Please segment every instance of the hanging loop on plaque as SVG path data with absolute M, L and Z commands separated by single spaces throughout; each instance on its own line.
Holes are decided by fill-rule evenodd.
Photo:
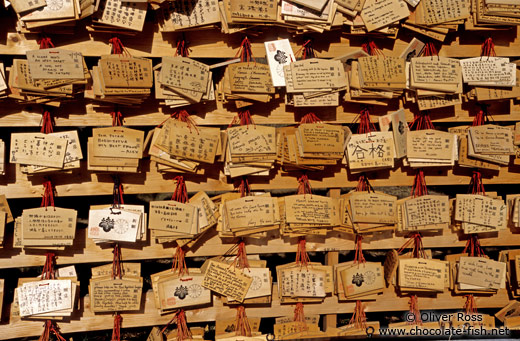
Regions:
M 185 253 L 182 247 L 178 246 L 177 245 L 176 251 L 173 258 L 172 269 L 173 272 L 179 274 L 177 275 L 181 278 L 185 275 L 189 275 L 189 271 L 185 261 Z
M 481 57 L 486 57 L 484 56 L 491 57 L 496 57 L 495 46 L 495 45 L 491 37 L 489 37 L 482 43 L 481 48 Z
M 247 36 L 242 40 L 240 47 L 235 56 L 235 59 L 239 57 L 240 56 L 241 63 L 242 62 L 247 62 L 254 61 L 256 64 L 256 61 L 252 53 L 252 47 L 250 42 Z
M 114 316 L 114 323 L 112 333 L 111 341 L 120 341 L 121 339 L 121 333 L 120 331 L 122 323 L 122 316 L 118 313 L 116 312 Z
M 235 332 L 236 336 L 242 336 L 251 337 L 252 333 L 251 327 L 249 321 L 245 312 L 245 306 L 241 305 L 237 307 L 236 324 L 236 328 Z
M 51 252 L 47 252 L 46 255 L 46 260 L 44 265 L 43 268 L 41 276 L 40 275 L 41 280 L 49 280 L 54 279 L 56 278 L 55 273 L 55 268 L 56 258 L 55 254 Z
M 408 313 L 409 315 L 408 319 L 407 317 L 407 322 L 410 324 L 422 325 L 421 313 L 419 309 L 418 303 L 418 299 L 417 295 L 412 295 L 410 296 L 409 305 L 410 309 Z
M 189 54 L 190 50 L 188 46 L 190 42 L 186 41 L 185 35 L 186 34 L 182 33 L 182 36 L 177 42 L 175 54 L 175 56 L 188 57 L 189 57 Z
M 51 40 L 51 38 L 42 33 L 37 41 L 38 45 L 39 43 L 39 48 L 42 49 L 54 48 L 55 47 Z
M 50 112 L 46 110 L 42 113 L 41 125 L 41 129 L 40 132 L 46 134 L 53 133 L 53 128 L 55 124 L 54 119 Z
M 114 244 L 113 255 L 113 260 L 112 267 L 111 276 L 113 280 L 118 279 L 122 279 L 124 272 L 122 264 L 122 256 L 121 249 L 119 243 Z
M 188 201 L 188 197 L 186 185 L 183 176 L 176 176 L 173 181 L 176 181 L 176 185 L 175 189 L 171 198 L 171 200 L 176 201 L 182 203 L 187 203 Z
M 351 325 L 358 329 L 365 329 L 367 328 L 366 323 L 366 315 L 362 301 L 358 300 L 357 299 L 355 308 L 352 316 L 350 320 L 349 321 L 348 325 Z
M 52 183 L 51 180 L 47 179 L 47 180 L 43 182 L 44 192 L 42 196 L 42 199 L 40 207 L 44 207 L 46 208 L 51 205 L 54 209 L 55 205 L 54 202 L 55 188 Z

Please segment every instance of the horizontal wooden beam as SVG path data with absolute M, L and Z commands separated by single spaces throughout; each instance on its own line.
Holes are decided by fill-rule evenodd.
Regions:
M 113 191 L 113 180 L 109 173 L 93 173 L 86 170 L 86 163 L 82 162 L 81 167 L 72 174 L 64 176 L 57 174 L 48 174 L 56 188 L 58 197 L 72 196 L 111 195 Z M 120 178 L 126 194 L 172 193 L 174 184 L 173 180 L 174 174 L 165 175 L 157 172 L 156 167 L 148 160 L 141 160 L 141 168 L 140 173 L 121 174 Z M 43 192 L 44 175 L 29 177 L 16 171 L 13 164 L 7 164 L 6 175 L 0 185 L 0 194 L 5 194 L 7 198 L 18 198 L 41 197 Z M 203 166 L 201 174 L 187 174 L 186 183 L 189 192 L 206 191 L 234 191 L 234 180 L 227 178 L 221 171 L 222 165 L 218 163 L 210 166 Z M 323 189 L 353 187 L 357 185 L 359 175 L 350 173 L 343 165 L 336 165 L 319 172 L 308 172 L 310 183 L 313 189 Z M 298 184 L 297 177 L 302 173 L 298 172 L 284 173 L 277 166 L 269 176 L 250 177 L 249 182 L 253 190 L 296 190 Z M 428 186 L 464 185 L 469 184 L 472 170 L 456 166 L 452 169 L 443 168 L 425 169 L 426 181 Z M 367 173 L 372 185 L 377 187 L 400 186 L 412 186 L 415 170 L 401 167 L 390 170 L 375 171 Z M 502 167 L 499 172 L 484 173 L 484 185 L 491 184 L 520 184 L 520 166 L 512 166 Z
M 108 330 L 113 328 L 113 317 L 109 314 L 93 314 L 90 310 L 90 302 L 88 295 L 80 299 L 82 310 L 76 313 L 69 322 L 58 322 L 62 334 L 101 330 Z M 160 325 L 165 325 L 172 318 L 171 314 L 161 316 L 155 307 L 153 294 L 150 290 L 144 295 L 141 311 L 134 313 L 122 313 L 123 320 L 122 328 L 142 327 Z M 214 321 L 218 319 L 235 319 L 237 310 L 232 306 L 224 305 L 218 297 L 213 296 L 213 305 L 198 309 L 186 309 L 187 323 Z M 399 297 L 393 287 L 389 287 L 374 301 L 364 302 L 366 312 L 409 311 L 408 297 Z M 273 300 L 270 305 L 262 306 L 247 306 L 246 311 L 249 318 L 261 318 L 287 316 L 292 316 L 294 312 L 294 304 L 280 304 L 276 283 L 273 287 Z M 8 324 L 0 325 L 0 339 L 9 339 L 36 336 L 42 334 L 42 322 L 15 320 Z M 418 297 L 419 309 L 436 310 L 462 310 L 465 300 L 463 296 L 452 296 L 450 292 L 445 292 L 433 297 Z M 322 304 L 305 304 L 305 311 L 310 314 L 337 314 L 352 313 L 355 307 L 355 302 L 338 302 L 337 296 L 327 297 Z M 510 302 L 506 290 L 500 290 L 495 296 L 476 297 L 476 303 L 479 308 L 501 308 Z
M 251 110 L 253 121 L 257 124 L 280 124 L 285 125 L 298 123 L 305 114 L 313 111 L 323 122 L 349 124 L 355 121 L 361 108 L 359 104 L 345 103 L 337 107 L 298 108 L 286 106 L 281 99 L 274 99 L 266 104 L 259 103 L 253 106 Z M 82 100 L 70 102 L 64 102 L 60 108 L 53 110 L 56 126 L 61 127 L 97 126 L 108 125 L 112 123 L 111 113 L 115 108 L 111 105 L 100 104 Z M 158 101 L 151 99 L 139 106 L 118 108 L 124 116 L 124 124 L 128 126 L 157 126 L 170 116 L 175 110 L 161 106 Z M 0 119 L 0 127 L 37 127 L 41 125 L 42 108 L 36 105 L 20 105 L 9 101 L 4 105 Z M 219 102 L 204 104 L 197 104 L 185 108 L 193 117 L 196 123 L 200 125 L 229 125 L 238 112 L 231 104 L 223 105 Z M 465 103 L 454 107 L 431 110 L 430 115 L 434 123 L 471 123 L 480 108 L 474 103 Z M 514 103 L 510 100 L 493 102 L 488 109 L 495 121 L 520 121 L 520 105 Z M 373 123 L 378 123 L 378 117 L 399 109 L 402 105 L 397 100 L 389 101 L 388 106 L 377 106 L 371 107 L 371 119 Z M 412 121 L 414 113 L 419 112 L 414 104 L 406 104 L 404 108 L 407 120 Z
M 215 29 L 193 31 L 185 33 L 186 38 L 189 42 L 190 52 L 190 57 L 201 58 L 234 58 L 238 51 L 243 37 L 247 34 L 252 43 L 252 54 L 257 58 L 265 56 L 264 41 L 282 39 L 286 38 L 290 40 L 294 52 L 298 51 L 306 39 L 314 37 L 313 46 L 319 57 L 332 57 L 342 55 L 359 49 L 366 40 L 365 36 L 352 36 L 338 30 L 317 34 L 309 33 L 304 37 L 300 36 L 294 37 L 285 28 L 261 27 L 242 34 L 226 35 Z M 439 55 L 453 57 L 471 57 L 480 56 L 480 46 L 487 37 L 491 36 L 495 45 L 495 51 L 498 56 L 518 56 L 520 45 L 516 27 L 510 30 L 486 31 L 466 34 L 462 39 L 458 33 L 451 35 L 439 51 Z M 155 23 L 146 23 L 143 32 L 139 33 L 139 38 L 119 36 L 129 53 L 135 56 L 158 57 L 174 55 L 177 40 L 181 37 L 181 33 L 162 33 L 158 31 Z M 72 35 L 50 35 L 55 46 L 80 52 L 85 56 L 97 56 L 110 53 L 108 42 L 112 35 L 99 33 L 88 33 L 84 28 L 77 26 Z M 27 50 L 34 50 L 39 48 L 37 34 L 20 34 L 11 29 L 8 33 L 4 44 L 0 44 L 0 54 L 15 55 L 24 55 Z M 385 55 L 397 56 L 404 50 L 411 39 L 416 36 L 420 39 L 425 40 L 423 36 L 405 29 L 401 29 L 397 39 L 375 39 L 376 43 Z
M 112 247 L 96 245 L 92 240 L 86 237 L 86 229 L 79 229 L 76 233 L 73 246 L 67 247 L 65 251 L 57 251 L 57 265 L 107 262 L 112 259 Z M 45 262 L 45 250 L 24 250 L 12 248 L 12 237 L 9 233 L 5 243 L 0 260 L 0 269 L 36 266 L 42 266 Z M 174 243 L 158 244 L 153 240 L 129 245 L 121 244 L 123 259 L 129 261 L 151 259 L 172 258 L 174 253 Z M 281 238 L 277 232 L 270 232 L 266 238 L 260 239 L 245 238 L 248 254 L 260 254 L 295 253 L 297 249 L 297 238 Z M 353 236 L 336 232 L 331 232 L 326 236 L 307 236 L 307 248 L 308 252 L 349 251 L 355 249 Z M 186 257 L 206 257 L 222 255 L 236 244 L 236 240 L 228 238 L 221 239 L 213 229 L 205 235 L 196 245 L 186 252 Z M 464 248 L 468 237 L 462 234 L 454 232 L 450 229 L 446 229 L 440 234 L 431 234 L 425 233 L 423 237 L 423 244 L 425 248 Z M 365 237 L 363 246 L 363 250 L 381 250 L 398 249 L 409 239 L 403 234 L 394 234 L 389 233 L 375 237 Z M 520 240 L 518 232 L 513 232 L 508 229 L 499 232 L 481 236 L 480 242 L 483 247 L 496 246 L 520 246 Z

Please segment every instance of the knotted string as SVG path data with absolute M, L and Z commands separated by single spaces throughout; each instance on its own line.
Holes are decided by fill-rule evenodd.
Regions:
M 50 113 L 49 111 L 44 111 L 42 115 L 41 126 L 41 128 L 40 132 L 46 134 L 53 133 L 54 119 Z
M 306 241 L 305 237 L 299 237 L 295 263 L 300 266 L 300 272 L 303 267 L 308 268 L 308 264 L 310 263 L 310 259 L 306 250 Z
M 52 180 L 47 180 L 43 182 L 44 192 L 42 196 L 42 199 L 40 207 L 43 207 L 47 208 L 50 204 L 54 209 L 54 199 L 55 189 L 51 181 Z
M 422 56 L 424 57 L 426 57 L 431 56 L 429 57 L 437 56 L 438 58 L 438 52 L 433 43 L 434 42 L 429 42 L 425 44 L 425 46 L 422 51 Z
M 363 263 L 366 263 L 366 261 L 363 254 L 362 248 L 362 244 L 363 236 L 359 234 L 356 234 L 355 243 L 355 257 L 353 262 L 354 264 L 358 264 L 358 266 Z
M 123 126 L 124 119 L 122 113 L 119 111 L 113 111 L 115 112 L 111 112 L 112 121 L 112 125 L 113 127 L 118 126 Z
M 122 323 L 122 316 L 118 313 L 116 312 L 114 316 L 114 323 L 112 333 L 111 341 L 120 341 L 121 339 L 121 335 L 120 331 Z
M 194 128 L 197 133 L 199 133 L 198 127 L 197 125 L 189 113 L 185 110 L 180 110 L 179 112 L 175 112 L 171 114 L 169 118 L 166 119 L 158 125 L 157 124 L 157 128 L 161 128 L 169 119 L 173 118 L 181 122 L 182 122 L 186 123 L 191 133 L 191 129 Z
M 414 232 L 412 233 L 411 233 L 410 237 L 402 246 L 398 251 L 398 254 L 400 254 L 406 249 L 412 247 L 412 252 L 413 258 L 426 258 L 426 255 L 423 247 L 422 238 L 421 234 L 418 232 Z
M 117 242 L 114 246 L 113 253 L 113 260 L 112 267 L 111 276 L 113 280 L 118 279 L 122 279 L 123 275 L 122 260 L 122 256 L 121 249 L 118 243 Z
M 306 322 L 304 311 L 304 306 L 302 302 L 297 302 L 294 311 L 294 316 L 293 318 L 294 322 L 300 322 L 299 327 L 300 331 L 303 331 L 308 329 Z
M 409 124 L 409 129 L 413 131 L 423 130 L 430 129 L 435 129 L 435 128 L 431 120 L 429 113 L 429 111 L 423 111 L 418 113 L 414 113 L 414 118 Z
M 495 46 L 491 37 L 488 37 L 481 46 L 481 57 L 487 56 L 488 57 L 496 57 L 496 53 L 494 48 Z
M 484 251 L 481 246 L 479 240 L 478 235 L 474 234 L 472 234 L 467 241 L 464 249 L 463 253 L 467 253 L 470 257 L 484 257 L 486 256 Z
M 122 42 L 118 37 L 114 37 L 109 40 L 109 44 L 111 45 L 111 54 L 124 55 L 130 56 L 129 52 L 127 50 L 122 43 Z
M 185 259 L 185 253 L 182 247 L 178 246 L 177 245 L 176 251 L 173 258 L 172 268 L 172 272 L 177 273 L 179 277 L 180 278 L 181 278 L 185 275 L 189 275 L 189 270 L 186 264 Z
M 357 329 L 366 329 L 366 316 L 362 302 L 362 301 L 358 300 L 357 299 L 355 308 L 352 316 L 348 324 L 353 326 Z
M 374 190 L 367 177 L 365 174 L 361 174 L 358 179 L 358 183 L 356 187 L 356 191 L 361 192 L 374 192 Z
M 124 204 L 123 195 L 124 193 L 122 184 L 118 175 L 114 175 L 112 176 L 114 184 L 113 189 L 113 201 L 112 208 L 117 208 L 119 210 L 120 206 Z
M 319 123 L 321 123 L 322 122 L 320 118 L 318 116 L 311 112 L 302 117 L 300 124 Z
M 488 110 L 489 104 L 481 103 L 476 104 L 480 107 L 480 111 L 476 114 L 474 119 L 472 123 L 472 126 L 480 126 L 490 122 L 490 120 L 493 120 L 493 117 L 489 114 Z
M 189 42 L 186 41 L 184 34 L 183 34 L 181 39 L 178 40 L 177 43 L 175 54 L 175 56 L 188 57 L 189 57 L 190 48 L 189 50 L 188 45 Z
M 51 40 L 51 38 L 46 36 L 43 33 L 38 40 L 37 43 L 39 44 L 39 48 L 42 49 L 54 48 L 55 47 Z
M 51 320 L 47 320 L 44 324 L 44 330 L 42 334 L 39 338 L 39 341 L 49 341 L 51 333 L 55 336 L 58 341 L 66 341 L 66 340 L 61 334 L 58 326 L 57 323 Z
M 47 252 L 46 255 L 46 260 L 40 278 L 42 280 L 49 280 L 54 279 L 56 278 L 55 273 L 55 263 L 56 259 L 55 254 L 51 252 Z
M 310 194 L 312 198 L 312 191 L 308 177 L 306 174 L 303 174 L 298 180 L 298 184 L 297 194 L 301 195 L 302 193 L 303 195 Z
M 176 181 L 176 187 L 171 198 L 171 200 L 182 203 L 187 203 L 188 201 L 188 197 L 186 185 L 183 176 L 176 176 L 173 181 Z
M 237 248 L 237 254 L 235 258 L 231 264 L 230 267 L 232 266 L 239 269 L 243 270 L 247 268 L 249 270 L 250 268 L 247 257 L 247 254 L 245 246 L 245 241 L 242 239 L 240 239 L 237 244 L 232 248 Z
M 409 324 L 413 324 L 422 325 L 421 313 L 420 312 L 418 304 L 418 299 L 417 295 L 412 295 L 410 296 L 409 305 L 410 309 L 409 312 L 414 315 L 414 317 L 413 321 L 408 321 Z
M 367 106 L 363 106 L 360 111 L 353 123 L 358 122 L 359 122 L 359 124 L 357 128 L 357 134 L 368 134 L 373 131 L 376 131 L 375 127 L 373 123 L 371 123 L 370 114 L 370 112 Z
M 300 49 L 295 53 L 295 57 L 297 58 L 301 55 L 301 60 L 311 59 L 312 58 L 316 58 L 316 55 L 315 51 L 313 47 L 313 40 L 311 39 L 307 39 Z
M 236 188 L 240 194 L 241 197 L 251 196 L 251 189 L 248 180 L 246 176 L 243 176 L 241 179 L 239 184 Z
M 411 195 L 414 198 L 429 194 L 428 193 L 427 187 L 426 185 L 424 173 L 422 169 L 418 169 L 416 173 L 412 187 L 411 194 Z
M 249 126 L 250 124 L 254 125 L 254 122 L 252 118 L 249 110 L 247 109 L 248 110 L 239 111 L 237 115 L 233 119 L 231 123 L 230 123 L 228 127 L 231 127 L 235 125 L 245 126 Z
M 474 194 L 485 195 L 485 191 L 484 186 L 482 180 L 482 175 L 480 171 L 473 171 L 472 178 L 469 186 L 468 193 Z
M 236 336 L 244 336 L 251 337 L 252 333 L 251 327 L 249 321 L 245 312 L 245 306 L 241 305 L 237 307 L 236 324 L 236 328 L 235 332 Z
M 252 49 L 251 44 L 247 36 L 242 40 L 240 47 L 235 56 L 235 60 L 239 55 L 240 57 L 241 62 L 247 62 L 249 63 L 252 59 L 256 64 L 256 61 L 252 54 Z
M 159 332 L 160 335 L 164 335 L 164 333 L 169 326 L 174 323 L 177 325 L 177 341 L 187 340 L 188 339 L 192 339 L 192 335 L 188 327 L 184 310 L 180 309 L 174 313 L 174 315 L 172 318 Z
M 383 52 L 378 48 L 374 41 L 370 41 L 370 42 L 362 44 L 362 47 L 363 51 L 371 56 L 384 56 Z

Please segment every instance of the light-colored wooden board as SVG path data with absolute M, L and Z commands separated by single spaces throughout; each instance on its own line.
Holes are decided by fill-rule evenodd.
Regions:
M 89 300 L 86 296 L 81 298 L 83 310 L 69 322 L 58 322 L 62 334 L 77 332 L 113 329 L 113 317 L 109 314 L 93 314 L 89 308 Z M 142 327 L 158 325 L 165 325 L 172 318 L 171 314 L 161 316 L 155 306 L 152 291 L 144 294 L 142 309 L 137 313 L 123 313 L 122 328 Z M 213 306 L 199 309 L 190 309 L 186 310 L 187 323 L 214 321 L 218 319 L 235 319 L 237 309 L 223 304 L 217 297 L 213 297 Z M 390 287 L 385 289 L 383 293 L 377 300 L 364 303 L 366 312 L 405 311 L 409 310 L 408 297 L 399 297 L 395 292 L 394 288 Z M 42 322 L 36 321 L 13 321 L 9 324 L 0 325 L 0 339 L 11 339 L 41 335 L 42 330 Z M 247 317 L 252 318 L 258 317 L 262 318 L 269 317 L 292 316 L 294 311 L 294 304 L 279 304 L 276 284 L 273 288 L 273 300 L 270 306 L 256 306 L 246 307 Z M 429 310 L 442 310 L 451 309 L 462 310 L 465 300 L 464 296 L 453 296 L 448 291 L 435 297 L 419 297 L 418 302 L 420 309 Z M 335 314 L 352 313 L 356 302 L 338 302 L 337 296 L 327 297 L 322 304 L 306 304 L 304 308 L 306 313 L 319 314 Z M 500 290 L 496 295 L 489 297 L 476 297 L 476 305 L 480 308 L 501 308 L 510 302 L 505 290 Z
M 281 99 L 273 99 L 270 103 L 266 104 L 259 103 L 251 107 L 250 111 L 254 122 L 258 124 L 296 124 L 306 114 L 313 111 L 323 122 L 348 124 L 352 123 L 358 116 L 361 106 L 354 103 L 344 103 L 339 107 L 303 108 L 286 107 Z M 82 100 L 64 102 L 60 108 L 53 110 L 56 126 L 90 126 L 111 125 L 112 121 L 111 114 L 115 109 L 112 105 L 100 104 Z M 161 123 L 177 110 L 161 106 L 157 100 L 148 100 L 143 105 L 117 108 L 124 115 L 124 124 L 130 126 L 155 126 Z M 239 110 L 235 109 L 232 103 L 224 105 L 214 102 L 206 104 L 198 104 L 178 109 L 186 109 L 193 117 L 195 122 L 200 125 L 229 125 Z M 42 108 L 37 105 L 21 105 L 8 101 L 4 105 L 0 120 L 0 127 L 38 127 L 41 123 Z M 475 114 L 481 109 L 475 104 L 466 104 L 429 111 L 433 123 L 457 123 L 472 122 Z M 493 102 L 489 109 L 495 121 L 520 121 L 520 105 L 516 104 L 511 100 Z M 370 108 L 372 122 L 377 123 L 380 116 L 399 109 L 402 105 L 396 100 L 390 102 L 389 106 L 374 106 Z M 409 122 L 413 120 L 413 113 L 418 111 L 415 104 L 406 104 L 405 109 L 406 117 Z
M 106 262 L 111 260 L 113 248 L 109 246 L 99 246 L 86 237 L 86 229 L 81 229 L 77 231 L 73 246 L 69 247 L 64 251 L 58 252 L 57 265 Z M 153 241 L 148 241 L 129 245 L 121 244 L 123 260 L 128 261 L 148 259 L 173 258 L 175 244 L 158 244 Z M 298 238 L 281 238 L 277 232 L 270 232 L 267 238 L 261 240 L 246 238 L 247 254 L 296 253 Z M 0 268 L 13 268 L 35 266 L 42 266 L 45 262 L 45 251 L 11 249 L 12 240 L 6 239 L 6 244 L 2 250 L 2 256 L 0 260 Z M 307 252 L 320 252 L 354 250 L 355 246 L 353 236 L 335 232 L 330 232 L 327 237 L 319 236 L 307 236 L 306 241 Z M 211 231 L 195 246 L 186 252 L 186 257 L 201 257 L 223 255 L 236 243 L 235 239 L 222 239 L 216 235 L 215 231 Z M 466 245 L 467 236 L 455 233 L 450 230 L 444 230 L 442 235 L 423 235 L 424 248 L 462 248 Z M 409 238 L 390 234 L 374 238 L 366 237 L 363 241 L 363 250 L 378 250 L 399 249 Z M 491 236 L 479 238 L 483 247 L 494 246 L 520 246 L 520 234 L 512 232 L 508 229 Z
M 81 169 L 70 175 L 64 176 L 57 174 L 48 175 L 56 187 L 58 197 L 71 196 L 111 195 L 113 191 L 113 181 L 110 174 L 87 172 L 85 162 L 81 162 Z M 125 194 L 168 193 L 173 192 L 174 186 L 173 178 L 175 174 L 164 175 L 157 172 L 156 167 L 150 164 L 149 160 L 141 160 L 141 172 L 136 174 L 124 174 L 120 176 Z M 29 179 L 23 174 L 16 175 L 13 164 L 7 164 L 7 173 L 0 185 L 0 194 L 5 194 L 7 198 L 41 197 L 43 190 L 42 182 L 45 176 L 34 176 Z M 234 180 L 228 179 L 221 171 L 221 164 L 204 166 L 204 173 L 199 175 L 186 174 L 186 184 L 189 192 L 206 191 L 234 191 Z M 349 173 L 343 165 L 330 166 L 324 171 L 308 173 L 310 184 L 313 189 L 323 189 L 353 187 L 357 185 L 358 175 Z M 298 183 L 297 178 L 302 172 L 283 173 L 278 167 L 271 171 L 270 176 L 250 178 L 250 185 L 253 190 L 296 190 Z M 469 185 L 472 169 L 455 167 L 454 170 L 437 168 L 425 170 L 426 182 L 428 186 L 461 185 Z M 398 167 L 392 170 L 372 172 L 367 173 L 372 186 L 412 186 L 415 170 L 407 168 Z M 520 166 L 501 167 L 500 172 L 484 174 L 483 184 L 520 184 Z
M 480 34 L 466 34 L 462 39 L 457 35 L 439 50 L 439 55 L 454 57 L 471 57 L 480 55 L 480 46 L 485 38 L 492 36 L 495 45 L 495 50 L 498 56 L 517 56 L 520 45 L 516 28 L 512 30 L 495 32 L 487 31 L 485 36 Z M 245 34 L 225 35 L 214 29 L 194 31 L 186 33 L 186 38 L 190 43 L 190 57 L 203 58 L 234 58 Z M 160 33 L 153 23 L 146 23 L 145 27 L 139 38 L 120 36 L 124 45 L 132 55 L 137 56 L 157 57 L 174 55 L 177 41 L 180 37 L 180 33 Z M 53 35 L 52 39 L 55 46 L 66 49 L 82 52 L 84 56 L 97 56 L 111 53 L 108 43 L 111 34 L 89 33 L 78 29 L 74 35 Z M 332 57 L 342 55 L 359 49 L 366 39 L 362 36 L 350 36 L 343 33 L 339 30 L 317 34 L 313 46 L 319 57 Z M 289 38 L 294 52 L 299 50 L 304 41 L 303 37 L 294 37 L 283 28 L 264 27 L 247 33 L 252 43 L 252 56 L 265 57 L 264 41 Z M 25 54 L 27 50 L 39 49 L 37 42 L 38 34 L 20 34 L 11 29 L 8 33 L 4 44 L 0 44 L 0 54 L 21 55 Z M 397 40 L 383 39 L 376 40 L 377 45 L 385 54 L 398 56 L 414 35 L 419 38 L 424 37 L 402 28 Z

